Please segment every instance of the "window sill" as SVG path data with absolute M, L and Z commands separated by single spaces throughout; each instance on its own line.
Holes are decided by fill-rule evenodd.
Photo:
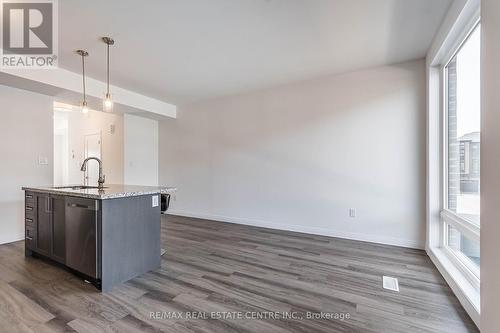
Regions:
M 454 264 L 442 249 L 437 247 L 435 247 L 427 250 L 428 255 L 432 261 L 453 291 L 466 311 L 479 329 L 480 323 L 480 291 L 474 287 L 465 276 Z

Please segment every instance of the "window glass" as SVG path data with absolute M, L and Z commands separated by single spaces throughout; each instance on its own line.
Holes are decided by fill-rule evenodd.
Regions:
M 480 220 L 480 94 L 480 25 L 472 33 L 455 56 L 446 67 L 447 83 L 447 194 L 447 208 L 461 217 L 479 226 Z
M 480 263 L 480 244 L 476 241 L 469 238 L 464 235 L 457 229 L 450 225 L 447 225 L 448 231 L 447 233 L 448 237 L 447 242 L 447 246 L 459 256 L 459 258 L 466 262 L 467 266 L 471 268 L 471 270 L 478 274 Z

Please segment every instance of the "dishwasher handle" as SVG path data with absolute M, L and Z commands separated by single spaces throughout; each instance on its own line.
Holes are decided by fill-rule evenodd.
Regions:
M 97 211 L 98 209 L 98 207 L 97 203 L 94 205 L 89 205 L 78 203 L 68 203 L 67 206 L 71 208 L 79 208 L 88 210 Z

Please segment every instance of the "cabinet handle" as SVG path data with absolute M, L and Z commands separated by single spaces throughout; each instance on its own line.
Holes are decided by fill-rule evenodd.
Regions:
M 26 206 L 26 210 L 31 211 L 33 210 L 33 207 L 29 206 Z
M 51 199 L 50 197 L 46 197 L 46 213 L 51 213 Z
M 26 195 L 26 198 L 31 199 L 33 198 L 33 195 Z
M 32 237 L 26 236 L 26 239 L 30 241 L 34 240 L 33 239 Z
M 30 218 L 26 218 L 26 222 L 32 223 L 34 221 Z

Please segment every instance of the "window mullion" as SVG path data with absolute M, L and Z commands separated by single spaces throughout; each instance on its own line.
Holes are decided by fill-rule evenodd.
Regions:
M 441 217 L 446 223 L 451 225 L 457 229 L 462 233 L 468 237 L 478 242 L 480 241 L 480 227 L 461 217 L 453 212 L 444 209 L 441 213 Z

